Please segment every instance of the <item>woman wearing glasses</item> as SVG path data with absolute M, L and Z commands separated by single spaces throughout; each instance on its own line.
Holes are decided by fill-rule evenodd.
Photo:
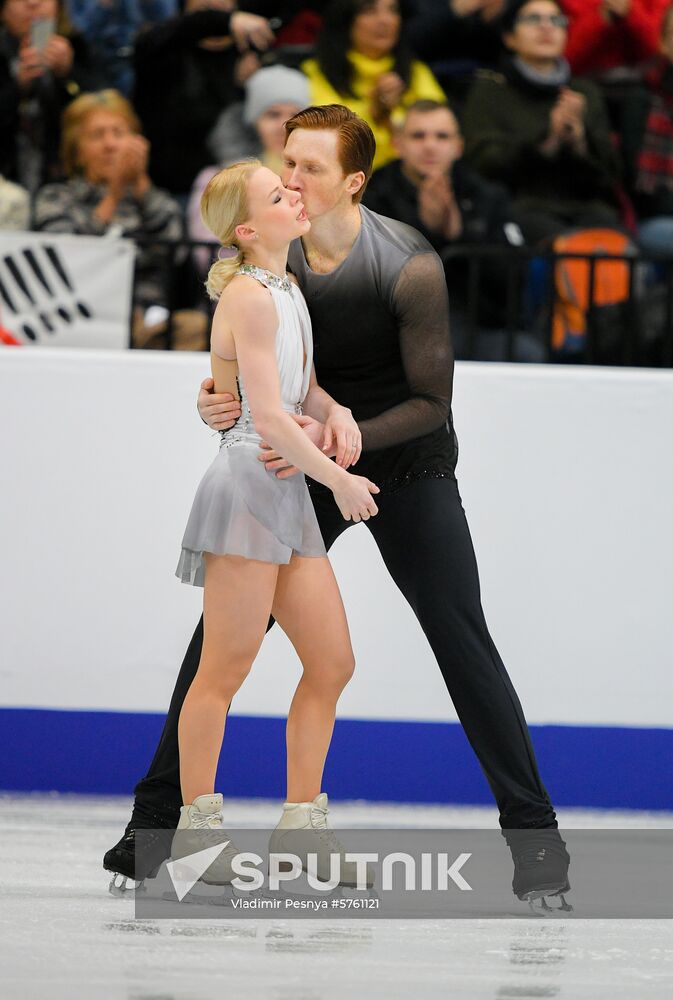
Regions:
M 552 0 L 514 0 L 501 20 L 502 38 L 507 51 L 497 72 L 480 71 L 470 92 L 465 110 L 466 162 L 484 176 L 507 186 L 513 198 L 513 215 L 528 243 L 535 244 L 574 227 L 619 226 L 616 189 L 618 166 L 611 139 L 604 101 L 598 88 L 589 81 L 572 77 L 565 55 L 568 21 L 560 4 Z

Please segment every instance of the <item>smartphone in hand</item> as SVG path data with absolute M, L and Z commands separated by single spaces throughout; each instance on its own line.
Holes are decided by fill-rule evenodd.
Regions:
M 30 32 L 30 46 L 40 52 L 44 49 L 50 37 L 54 34 L 56 25 L 55 17 L 46 17 L 34 20 L 31 25 Z

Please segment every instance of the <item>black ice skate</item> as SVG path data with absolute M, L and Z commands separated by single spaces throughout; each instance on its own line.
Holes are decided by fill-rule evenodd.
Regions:
M 169 826 L 170 821 L 156 815 L 139 817 L 134 814 L 119 842 L 104 854 L 103 868 L 113 874 L 109 887 L 110 894 L 122 896 L 143 890 L 144 880 L 156 877 L 161 864 L 170 857 L 172 840 L 177 820 Z M 144 831 L 142 857 L 136 859 L 136 832 L 139 828 Z M 136 883 L 133 887 L 126 886 L 129 880 Z
M 564 894 L 570 890 L 568 871 L 570 858 L 559 831 L 553 828 L 540 829 L 502 830 L 510 848 L 514 864 L 513 890 L 518 899 L 528 902 L 531 911 L 537 915 L 546 915 L 556 912 L 570 912 L 574 909 L 565 899 Z M 546 898 L 559 897 L 560 905 L 550 906 Z

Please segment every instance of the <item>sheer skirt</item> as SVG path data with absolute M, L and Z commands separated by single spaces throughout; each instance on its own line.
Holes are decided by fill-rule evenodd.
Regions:
M 248 441 L 238 441 L 221 449 L 198 486 L 184 535 L 176 574 L 182 582 L 197 586 L 204 585 L 204 551 L 220 555 L 230 554 L 277 564 L 287 564 L 295 551 L 299 556 L 324 557 L 326 552 L 304 475 L 300 472 L 286 479 L 279 479 L 258 460 L 259 439 L 256 435 Z

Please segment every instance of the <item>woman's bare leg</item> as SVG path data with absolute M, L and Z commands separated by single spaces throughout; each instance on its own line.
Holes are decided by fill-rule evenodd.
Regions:
M 232 556 L 217 556 L 205 553 L 204 640 L 198 670 L 185 699 L 179 719 L 178 731 L 181 787 L 184 804 L 191 804 L 200 794 L 213 794 L 217 767 L 223 738 L 226 715 L 230 702 L 249 672 L 264 637 L 274 597 L 279 565 Z
M 294 555 L 288 565 L 280 567 L 272 611 L 273 616 L 291 641 L 302 662 L 303 674 L 292 700 L 287 723 L 287 800 L 295 802 L 311 801 L 320 793 L 324 764 L 332 736 L 338 699 L 353 673 L 354 659 L 343 603 L 331 565 L 327 558 L 304 558 Z

